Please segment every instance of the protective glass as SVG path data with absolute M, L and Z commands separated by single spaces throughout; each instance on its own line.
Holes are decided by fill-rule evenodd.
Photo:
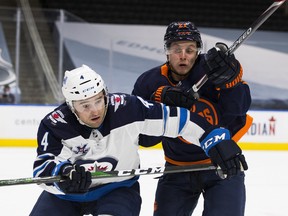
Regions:
M 76 111 L 80 113 L 86 112 L 97 111 L 98 111 L 104 108 L 105 106 L 105 96 L 103 95 L 99 97 L 93 97 L 90 99 L 77 101 L 73 101 L 73 106 Z
M 182 47 L 178 46 L 176 47 L 172 47 L 168 49 L 167 48 L 166 54 L 189 54 L 187 55 L 197 54 L 199 51 L 199 49 L 191 46 L 187 47 Z

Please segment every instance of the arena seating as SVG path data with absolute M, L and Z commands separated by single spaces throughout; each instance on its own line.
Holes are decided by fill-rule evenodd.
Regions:
M 59 0 L 55 1 L 43 0 L 39 0 L 44 8 L 52 8 L 65 9 L 89 22 L 123 24 L 132 24 L 167 25 L 169 22 L 177 20 L 192 20 L 197 26 L 206 27 L 237 28 L 242 29 L 247 27 L 262 13 L 272 4 L 272 0 L 233 0 L 219 0 L 215 1 L 209 0 L 196 1 L 186 0 L 179 1 L 155 0 L 107 0 L 81 0 L 81 4 L 76 0 Z M 269 19 L 262 25 L 260 29 L 267 30 L 284 31 L 288 31 L 288 16 L 285 12 L 285 7 L 283 6 L 273 14 L 273 19 Z

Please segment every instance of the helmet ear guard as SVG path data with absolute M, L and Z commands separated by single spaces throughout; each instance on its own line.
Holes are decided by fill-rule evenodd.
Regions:
M 200 33 L 196 27 L 192 22 L 188 21 L 180 21 L 178 22 L 173 22 L 169 24 L 166 30 L 166 32 L 164 36 L 164 48 L 167 55 L 167 50 L 168 50 L 172 42 L 184 40 L 191 41 L 195 41 L 199 50 L 202 49 L 203 45 Z

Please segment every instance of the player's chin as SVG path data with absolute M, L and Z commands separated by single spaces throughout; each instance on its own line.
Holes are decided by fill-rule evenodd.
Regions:
M 93 128 L 98 128 L 100 126 L 102 122 L 101 118 L 92 118 L 94 119 L 90 119 L 89 122 L 87 122 L 88 125 Z
M 177 70 L 178 73 L 176 73 L 180 76 L 184 76 L 188 74 L 189 72 L 190 71 L 185 68 L 179 68 L 178 72 Z
M 97 123 L 93 122 L 89 122 L 87 125 L 92 128 L 97 128 L 102 124 L 97 122 L 95 122 Z

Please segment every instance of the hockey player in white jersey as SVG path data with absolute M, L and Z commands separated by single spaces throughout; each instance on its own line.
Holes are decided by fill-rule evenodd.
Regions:
M 152 136 L 181 137 L 191 144 L 201 146 L 205 153 L 211 157 L 212 162 L 219 165 L 224 170 L 228 172 L 239 170 L 241 166 L 247 167 L 245 159 L 236 143 L 230 139 L 230 132 L 223 128 L 216 128 L 207 122 L 206 119 L 195 113 L 191 113 L 183 108 L 166 106 L 161 103 L 146 101 L 139 97 L 121 93 L 109 95 L 105 84 L 100 75 L 87 66 L 84 65 L 73 70 L 65 72 L 62 90 L 66 102 L 44 117 L 39 126 L 37 137 L 38 144 L 37 157 L 34 163 L 33 177 L 39 177 L 60 175 L 64 180 L 57 183 L 40 185 L 44 189 L 31 212 L 30 216 L 69 216 L 77 216 L 87 214 L 95 215 L 136 216 L 140 215 L 141 199 L 139 188 L 138 177 L 118 177 L 106 179 L 91 179 L 91 172 L 97 170 L 108 171 L 113 170 L 136 169 L 140 167 L 140 161 L 138 153 L 138 139 L 139 133 Z M 233 145 L 235 150 L 226 155 L 221 149 L 227 145 Z

